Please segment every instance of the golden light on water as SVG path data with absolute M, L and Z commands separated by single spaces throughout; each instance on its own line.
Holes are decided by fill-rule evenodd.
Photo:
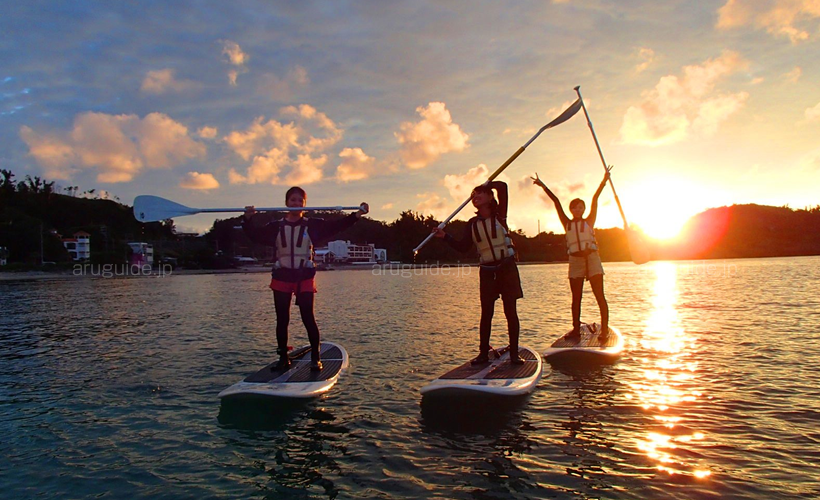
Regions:
M 682 325 L 677 311 L 678 291 L 676 266 L 671 263 L 655 263 L 656 278 L 652 303 L 653 309 L 648 319 L 640 345 L 648 354 L 638 360 L 644 364 L 642 380 L 629 384 L 633 392 L 627 398 L 637 400 L 641 408 L 652 415 L 658 425 L 651 427 L 635 446 L 657 464 L 657 470 L 670 474 L 687 474 L 699 479 L 707 478 L 711 473 L 700 464 L 688 463 L 686 450 L 706 436 L 701 432 L 686 432 L 691 424 L 673 413 L 682 405 L 694 403 L 704 396 L 702 389 L 694 386 L 697 382 L 698 363 L 690 358 L 694 351 L 694 339 L 688 335 Z

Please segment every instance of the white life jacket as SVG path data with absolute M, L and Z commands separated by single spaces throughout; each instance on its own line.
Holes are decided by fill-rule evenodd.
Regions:
M 580 220 L 570 220 L 566 228 L 567 251 L 569 255 L 586 255 L 598 250 L 598 248 L 593 229 L 584 218 Z
M 499 261 L 507 257 L 511 257 L 515 255 L 515 250 L 506 227 L 495 217 L 484 219 L 476 217 L 472 225 L 472 238 L 474 243 L 480 254 L 480 263 L 487 264 Z
M 314 267 L 313 260 L 313 245 L 308 232 L 307 219 L 303 218 L 295 223 L 290 223 L 284 220 L 280 221 L 279 231 L 275 239 L 277 256 L 277 262 L 276 267 L 281 268 L 296 269 L 306 267 L 310 268 Z

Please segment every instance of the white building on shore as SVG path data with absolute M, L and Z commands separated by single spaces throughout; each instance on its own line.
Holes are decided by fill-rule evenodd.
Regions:
M 129 264 L 141 266 L 144 265 L 153 265 L 154 259 L 153 245 L 142 242 L 129 242 L 128 244 L 132 251 L 131 259 Z
M 64 246 L 74 261 L 84 261 L 90 259 L 90 234 L 84 231 L 81 231 L 74 233 L 73 238 L 63 238 L 62 241 Z
M 345 240 L 336 240 L 328 243 L 327 247 L 315 249 L 315 257 L 318 262 L 331 263 L 331 262 L 342 263 L 360 264 L 385 262 L 387 259 L 386 249 L 377 249 L 374 244 L 357 245 Z

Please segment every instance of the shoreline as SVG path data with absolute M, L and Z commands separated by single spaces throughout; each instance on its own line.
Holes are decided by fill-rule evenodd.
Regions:
M 171 270 L 153 269 L 149 272 L 143 272 L 132 274 L 120 272 L 110 272 L 107 276 L 100 272 L 88 274 L 84 272 L 79 274 L 69 270 L 59 272 L 53 271 L 0 271 L 0 282 L 10 281 L 50 280 L 108 278 L 163 278 L 177 275 L 181 276 L 227 274 L 250 274 L 271 273 L 271 267 L 258 265 L 226 269 L 187 269 Z M 479 263 L 456 263 L 422 264 L 392 263 L 379 264 L 375 263 L 362 265 L 335 265 L 330 269 L 322 270 L 318 272 L 330 272 L 340 270 L 365 270 L 372 271 L 376 265 L 380 269 L 414 269 L 444 267 L 477 267 Z M 659 260 L 650 262 L 715 262 L 735 260 L 815 258 L 819 256 L 784 256 L 780 257 L 756 257 L 709 259 L 677 260 Z M 517 266 L 542 265 L 566 265 L 567 261 L 530 261 L 526 262 L 518 262 Z M 611 264 L 630 263 L 630 261 L 608 261 L 604 264 Z M 123 265 L 115 269 L 123 269 L 129 266 Z

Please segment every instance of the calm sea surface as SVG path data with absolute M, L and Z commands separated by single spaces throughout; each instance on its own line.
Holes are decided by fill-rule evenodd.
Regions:
M 420 270 L 399 272 L 339 271 L 318 274 L 317 318 L 325 339 L 343 344 L 350 354 L 351 369 L 327 397 L 300 404 L 221 404 L 216 393 L 275 358 L 272 301 L 265 274 L 244 274 L 0 282 L 0 498 L 505 498 L 730 499 L 820 498 L 820 258 L 606 265 L 606 287 L 613 323 L 628 340 L 624 358 L 614 366 L 558 371 L 545 364 L 543 379 L 531 397 L 509 403 L 449 401 L 445 404 L 422 404 L 419 390 L 426 382 L 477 353 L 478 272 L 474 269 L 437 276 Z M 523 344 L 542 351 L 570 326 L 570 299 L 565 264 L 520 267 L 525 298 L 519 302 Z M 506 327 L 499 303 L 494 324 L 493 344 L 506 345 Z M 306 335 L 294 307 L 290 343 L 306 345 Z M 597 308 L 587 287 L 582 318 L 597 322 Z

